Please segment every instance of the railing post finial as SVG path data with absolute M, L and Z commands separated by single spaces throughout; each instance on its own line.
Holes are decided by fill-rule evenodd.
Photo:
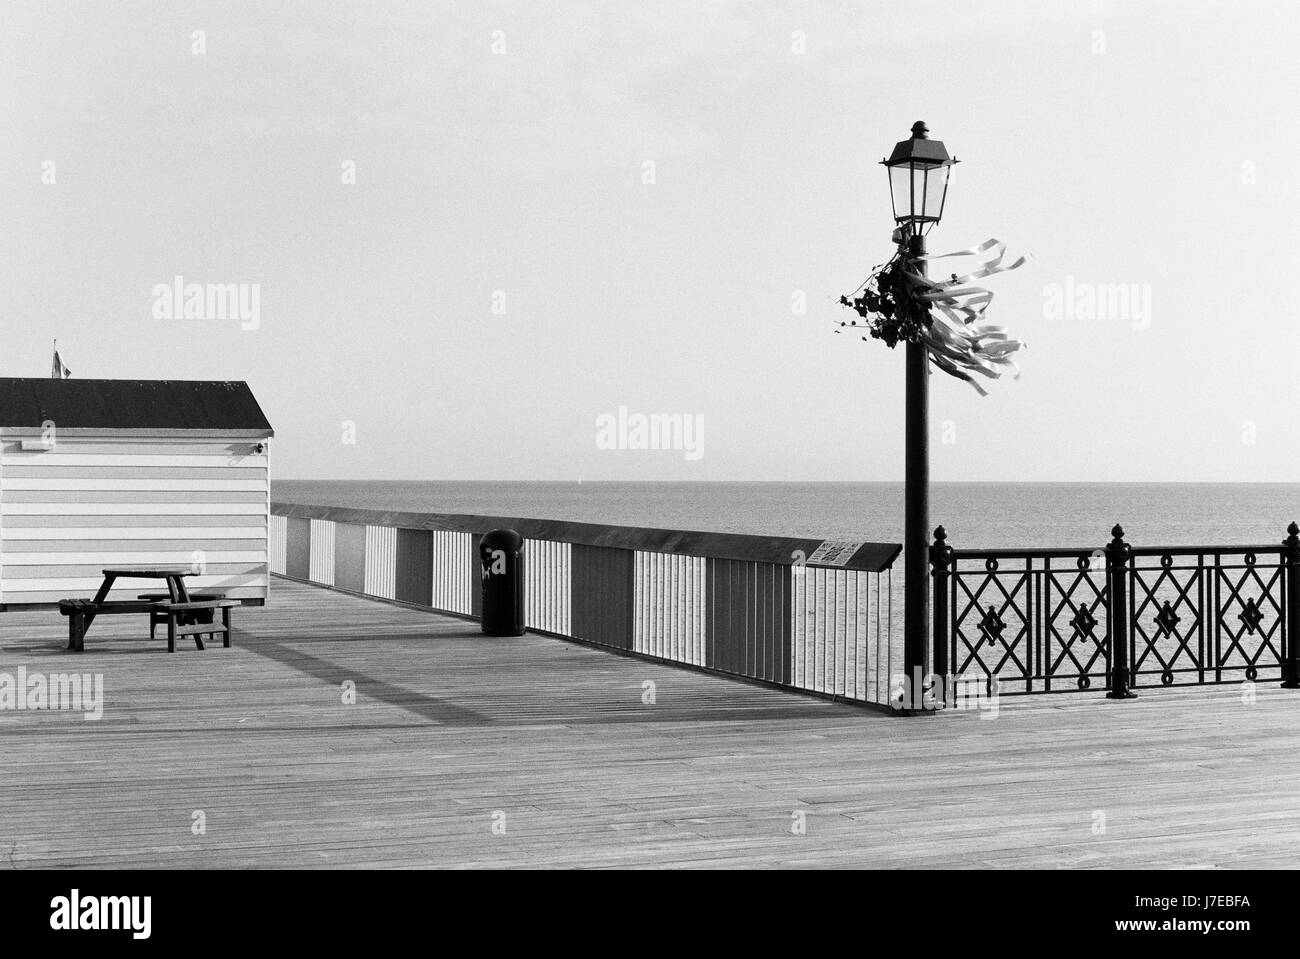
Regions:
M 950 563 L 954 548 L 946 544 L 947 536 L 945 528 L 941 525 L 934 530 L 934 541 L 929 550 L 929 556 L 932 572 L 937 574 L 941 571 L 946 571 Z
M 1293 520 L 1287 527 L 1288 536 L 1283 541 L 1283 563 L 1285 571 L 1285 598 L 1286 610 L 1285 619 L 1284 654 L 1282 662 L 1282 687 L 1290 689 L 1300 689 L 1300 526 Z

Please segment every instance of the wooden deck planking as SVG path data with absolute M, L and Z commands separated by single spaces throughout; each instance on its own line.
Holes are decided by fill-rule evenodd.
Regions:
M 971 713 L 907 720 L 620 656 L 546 637 L 486 638 L 470 623 L 277 580 L 268 608 L 236 610 L 235 648 L 165 652 L 165 640 L 148 641 L 144 616 L 103 619 L 92 625 L 84 655 L 66 652 L 66 622 L 51 610 L 0 615 L 0 670 L 103 672 L 104 719 L 87 723 L 79 713 L 0 711 L 0 738 L 8 765 L 0 782 L 0 866 L 207 867 L 762 867 L 1293 866 L 1300 860 L 1300 694 L 1261 684 L 1255 704 L 1245 705 L 1237 688 L 1149 691 L 1135 702 L 1109 703 L 1098 695 L 1004 699 L 996 721 Z M 789 832 L 796 808 L 806 811 L 807 835 Z M 206 835 L 191 834 L 191 813 L 207 814 Z M 342 682 L 356 683 L 357 704 L 342 703 Z M 656 705 L 641 702 L 645 680 L 656 683 Z M 493 812 L 506 814 L 506 835 L 492 834 Z M 1106 832 L 1093 834 L 1093 812 L 1106 814 Z

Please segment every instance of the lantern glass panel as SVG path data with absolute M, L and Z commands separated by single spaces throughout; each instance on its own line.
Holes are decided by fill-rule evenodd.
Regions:
M 906 163 L 889 167 L 890 187 L 895 219 L 900 220 L 911 218 L 913 212 L 913 173 L 911 164 Z
M 918 206 L 915 212 L 931 220 L 937 221 L 941 218 L 949 178 L 952 167 L 948 165 L 931 166 L 923 175 L 925 179 L 925 187 L 923 193 L 918 195 Z

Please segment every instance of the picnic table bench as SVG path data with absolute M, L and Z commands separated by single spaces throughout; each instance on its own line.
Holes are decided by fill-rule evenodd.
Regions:
M 193 636 L 198 649 L 204 649 L 202 635 L 209 634 L 214 640 L 217 634 L 223 634 L 225 648 L 230 646 L 231 611 L 234 607 L 242 605 L 238 600 L 219 599 L 187 602 L 157 602 L 152 609 L 163 616 L 167 623 L 168 651 L 174 653 L 176 638 L 188 635 Z M 211 620 L 212 614 L 217 610 L 221 610 L 222 620 L 220 626 Z M 196 620 L 195 613 L 207 612 L 209 619 L 205 622 Z
M 185 587 L 184 578 L 194 574 L 191 569 L 105 569 L 103 583 L 93 599 L 64 599 L 59 602 L 60 613 L 69 618 L 69 650 L 84 651 L 84 635 L 98 615 L 148 613 L 150 618 L 150 637 L 154 638 L 157 626 L 167 624 L 169 652 L 175 652 L 175 639 L 179 636 L 193 635 L 198 649 L 203 649 L 202 634 L 225 635 L 225 647 L 230 645 L 230 609 L 241 604 L 238 600 L 226 600 L 223 593 L 199 593 L 191 595 Z M 164 579 L 169 587 L 167 593 L 144 593 L 134 600 L 107 600 L 108 595 L 118 578 Z M 219 626 L 214 622 L 215 612 L 220 609 L 223 620 Z
M 166 625 L 167 619 L 165 611 L 159 609 L 155 606 L 151 609 L 150 622 L 150 639 L 155 638 L 156 628 L 160 625 Z M 221 592 L 192 592 L 188 594 L 189 601 L 205 601 L 225 599 L 227 594 Z M 147 600 L 154 604 L 171 601 L 173 597 L 168 593 L 160 592 L 141 593 L 137 596 L 137 600 Z M 213 610 L 209 609 L 195 613 L 195 619 L 199 622 L 212 622 L 213 616 Z
M 61 615 L 69 617 L 69 649 L 80 651 L 84 649 L 84 635 L 95 616 L 132 613 L 151 612 L 153 603 L 141 601 L 118 601 L 97 603 L 92 599 L 65 599 L 58 602 Z

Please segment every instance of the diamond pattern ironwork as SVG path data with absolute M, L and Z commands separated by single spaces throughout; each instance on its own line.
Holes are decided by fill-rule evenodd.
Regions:
M 1263 615 L 1257 605 L 1255 600 L 1252 598 L 1246 601 L 1245 607 L 1238 617 L 1243 624 L 1248 634 L 1254 634 L 1258 629 L 1260 624 L 1263 619 Z
M 994 607 L 988 606 L 978 625 L 980 632 L 990 645 L 996 644 L 1006 627 L 1004 622 Z
M 1098 622 L 1092 614 L 1090 609 L 1085 605 L 1080 604 L 1076 609 L 1075 615 L 1069 622 L 1081 638 L 1095 639 L 1093 632 Z
M 1159 614 L 1154 618 L 1154 622 L 1164 636 L 1173 636 L 1176 628 L 1181 619 L 1176 612 L 1171 602 L 1165 601 Z

